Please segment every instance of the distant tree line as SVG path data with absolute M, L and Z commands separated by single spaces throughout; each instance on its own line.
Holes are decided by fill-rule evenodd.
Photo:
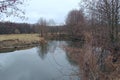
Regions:
M 30 24 L 24 23 L 19 23 L 5 22 L 0 22 L 0 34 L 19 34 L 26 33 L 30 33 L 35 32 L 32 30 L 32 26 Z
M 60 26 L 61 25 L 47 25 L 46 23 L 42 24 L 42 22 L 40 23 L 31 24 L 25 23 L 20 23 L 6 22 L 0 22 L 0 34 L 25 34 L 34 33 L 38 33 L 42 36 L 44 36 L 48 34 L 57 34 L 59 32 L 60 33 L 64 32 L 65 29 L 63 28 L 65 28 L 64 25 Z

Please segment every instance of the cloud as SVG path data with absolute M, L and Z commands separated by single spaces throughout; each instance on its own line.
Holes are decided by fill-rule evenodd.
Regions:
M 73 9 L 78 8 L 79 8 L 78 3 L 81 1 L 77 0 L 32 0 L 28 1 L 28 3 L 29 5 L 25 7 L 26 13 L 25 11 L 26 15 L 24 16 L 28 17 L 28 20 L 27 21 L 23 21 L 19 19 L 16 20 L 19 22 L 23 22 L 32 23 L 36 23 L 39 18 L 42 17 L 48 20 L 49 19 L 53 19 L 56 21 L 54 22 L 60 23 L 64 23 L 65 18 L 68 12 Z M 15 20 L 12 16 L 12 21 L 15 21 L 16 19 Z M 10 18 L 9 20 L 11 20 Z

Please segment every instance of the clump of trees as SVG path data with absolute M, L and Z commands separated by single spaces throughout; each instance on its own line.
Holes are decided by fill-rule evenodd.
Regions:
M 36 26 L 37 26 L 36 29 L 37 31 L 40 35 L 42 37 L 47 35 L 48 29 L 47 31 L 48 27 L 47 29 L 48 23 L 45 19 L 41 18 L 40 18 L 37 23 Z
M 100 1 L 96 1 L 92 3 L 97 5 L 95 6 L 90 6 L 92 5 L 88 6 L 91 8 L 92 12 L 95 12 L 91 14 L 96 14 L 93 16 L 97 18 L 96 19 L 99 23 L 101 26 L 105 26 L 108 28 L 104 30 L 108 30 L 109 35 L 107 35 L 111 38 L 109 38 L 112 44 L 118 43 L 119 38 L 119 34 L 117 33 L 119 33 L 118 28 L 120 17 L 119 18 L 120 12 L 120 1 L 118 0 L 98 0 Z
M 48 39 L 46 38 L 50 39 L 54 39 L 59 38 L 62 34 L 66 34 L 66 26 L 64 25 L 56 25 L 54 20 L 50 19 L 52 20 L 47 20 L 43 18 L 40 18 L 36 24 L 34 24 L 34 27 L 33 27 L 36 33 L 40 34 L 40 36 L 45 38 Z
M 81 39 L 80 35 L 81 36 L 83 28 L 85 27 L 85 17 L 83 11 L 84 10 L 73 10 L 69 12 L 66 19 L 66 28 L 67 28 L 66 32 L 69 32 L 66 34 L 69 34 L 69 38 L 71 36 L 75 38 L 75 37 L 78 38 L 80 37 Z

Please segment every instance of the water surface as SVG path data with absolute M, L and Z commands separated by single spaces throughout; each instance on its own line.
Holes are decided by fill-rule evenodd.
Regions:
M 63 46 L 67 46 L 69 44 L 64 41 L 50 41 L 46 44 L 44 44 L 38 47 L 35 47 L 30 49 L 15 51 L 11 52 L 3 53 L 0 54 L 0 80 L 79 80 L 79 77 L 74 75 L 75 74 L 80 70 L 78 70 L 78 66 L 65 54 L 67 53 L 63 47 Z

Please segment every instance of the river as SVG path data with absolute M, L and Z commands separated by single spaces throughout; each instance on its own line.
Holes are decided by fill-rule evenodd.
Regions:
M 38 47 L 34 47 L 29 49 L 21 50 L 17 50 L 10 52 L 1 52 L 0 55 L 0 80 L 80 80 L 78 76 L 76 75 L 79 70 L 79 69 L 76 63 L 69 58 L 66 53 L 68 52 L 62 47 L 67 46 L 70 44 L 65 41 L 50 41 L 46 44 L 44 44 Z

